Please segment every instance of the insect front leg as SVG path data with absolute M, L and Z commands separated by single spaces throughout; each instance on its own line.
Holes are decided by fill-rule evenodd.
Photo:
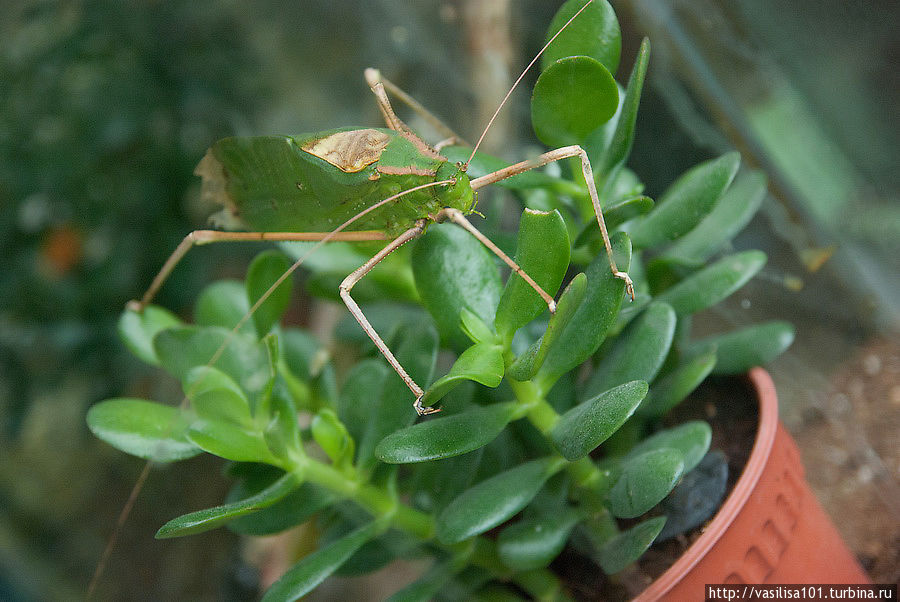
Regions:
M 345 278 L 340 286 L 340 295 L 351 313 L 382 354 L 415 396 L 414 408 L 420 416 L 435 413 L 441 410 L 431 407 L 423 407 L 421 402 L 424 391 L 409 375 L 390 350 L 365 316 L 358 304 L 352 299 L 350 292 L 353 286 L 381 261 L 391 253 L 406 243 L 420 236 L 424 232 L 426 220 L 422 219 L 417 221 L 415 226 L 411 228 L 392 241 L 379 252 L 375 256 Z
M 163 265 L 140 300 L 130 301 L 127 305 L 127 309 L 140 312 L 152 301 L 158 291 L 179 262 L 193 246 L 221 242 L 276 241 L 320 241 L 324 239 L 353 242 L 379 240 L 385 240 L 386 236 L 380 231 L 363 231 L 330 233 L 308 232 L 231 232 L 212 230 L 197 230 L 186 235 Z
M 601 232 L 608 258 L 611 271 L 616 278 L 622 279 L 625 283 L 626 291 L 633 302 L 634 294 L 633 282 L 627 273 L 619 270 L 616 266 L 595 183 L 591 166 L 586 152 L 579 145 L 573 145 L 549 151 L 533 159 L 514 164 L 505 168 L 470 181 L 473 191 L 488 185 L 559 160 L 576 156 L 580 157 L 583 174 Z
M 550 312 L 555 314 L 556 304 L 552 296 L 547 293 L 512 259 L 476 228 L 459 210 L 452 208 L 444 208 L 435 216 L 438 222 L 449 220 L 465 229 L 469 232 L 510 267 L 513 271 L 525 280 L 541 297 L 547 305 Z

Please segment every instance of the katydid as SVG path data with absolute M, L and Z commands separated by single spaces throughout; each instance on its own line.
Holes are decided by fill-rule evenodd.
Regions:
M 430 223 L 450 221 L 466 229 L 508 265 L 538 293 L 553 313 L 556 303 L 529 275 L 470 223 L 466 216 L 474 213 L 476 191 L 488 185 L 565 158 L 578 157 L 603 239 L 613 275 L 625 281 L 627 294 L 633 299 L 633 285 L 627 273 L 618 270 L 614 260 L 591 167 L 586 152 L 578 145 L 562 147 L 471 180 L 465 173 L 492 122 L 518 83 L 557 36 L 553 36 L 521 74 L 492 117 L 465 163 L 452 163 L 439 152 L 444 145 L 460 139 L 448 127 L 373 68 L 364 72 L 388 128 L 344 128 L 304 135 L 226 138 L 212 145 L 194 173 L 202 177 L 203 195 L 225 207 L 226 221 L 249 231 L 200 230 L 189 233 L 168 259 L 140 301 L 130 302 L 129 307 L 140 312 L 150 301 L 180 259 L 196 244 L 232 241 L 358 241 L 388 240 L 388 245 L 342 281 L 339 294 L 353 316 L 415 396 L 414 408 L 420 416 L 440 411 L 422 405 L 423 389 L 411 378 L 369 322 L 350 293 L 354 285 L 391 252 L 423 234 Z M 448 137 L 433 147 L 420 138 L 394 112 L 386 90 L 390 91 Z M 303 256 L 250 309 L 240 323 L 244 323 L 275 288 L 303 262 Z M 590 0 L 569 20 L 569 24 L 590 4 Z
M 228 138 L 213 144 L 194 172 L 202 178 L 203 194 L 224 206 L 226 220 L 246 231 L 197 230 L 188 234 L 169 257 L 141 299 L 129 303 L 129 310 L 142 311 L 150 302 L 180 260 L 195 245 L 233 241 L 316 241 L 315 245 L 306 251 L 253 305 L 230 332 L 233 336 L 280 284 L 294 272 L 312 252 L 329 241 L 388 241 L 384 248 L 342 281 L 339 294 L 356 320 L 415 396 L 414 408 L 420 416 L 440 410 L 422 405 L 423 389 L 414 382 L 366 318 L 350 294 L 354 285 L 391 252 L 423 234 L 430 223 L 451 221 L 468 231 L 499 257 L 540 295 L 552 313 L 556 302 L 529 275 L 469 222 L 466 216 L 474 213 L 475 195 L 483 187 L 565 158 L 578 157 L 614 277 L 624 280 L 628 296 L 635 298 L 630 276 L 616 267 L 589 159 L 581 146 L 566 146 L 470 180 L 467 170 L 491 125 L 524 76 L 559 34 L 593 2 L 589 1 L 553 36 L 522 72 L 496 110 L 464 163 L 453 163 L 439 153 L 444 146 L 461 140 L 452 130 L 376 70 L 367 68 L 364 75 L 385 120 L 387 128 L 346 128 L 296 136 Z M 393 111 L 388 92 L 409 106 L 445 138 L 432 147 L 413 132 Z M 117 521 L 117 526 L 102 555 L 88 589 L 88 598 L 95 589 L 121 528 L 149 471 L 149 461 Z M 229 343 L 227 338 L 206 364 L 215 364 Z

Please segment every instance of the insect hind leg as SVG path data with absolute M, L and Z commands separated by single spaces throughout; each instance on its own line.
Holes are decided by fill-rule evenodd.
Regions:
M 213 230 L 195 230 L 185 236 L 163 265 L 140 300 L 132 300 L 127 305 L 127 309 L 140 312 L 151 303 L 156 294 L 181 260 L 194 246 L 220 242 L 305 241 L 318 241 L 327 240 L 356 242 L 387 239 L 385 235 L 378 231 L 360 231 L 327 233 L 311 232 L 232 232 Z
M 379 70 L 368 68 L 365 72 L 365 76 L 389 128 L 399 131 L 406 131 L 411 132 L 410 128 L 397 116 L 392 107 L 386 92 L 389 92 L 411 109 L 432 127 L 444 139 L 435 147 L 438 151 L 440 147 L 449 144 L 466 144 L 462 137 L 456 133 L 440 119 L 402 89 L 383 77 Z

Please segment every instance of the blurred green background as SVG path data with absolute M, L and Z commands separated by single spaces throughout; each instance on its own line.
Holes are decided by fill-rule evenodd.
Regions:
M 0 8 L 0 462 L 0 600 L 79 599 L 142 465 L 91 438 L 83 414 L 95 400 L 125 393 L 178 402 L 178 388 L 129 356 L 115 336 L 115 322 L 126 301 L 141 294 L 163 261 L 186 233 L 205 224 L 211 209 L 202 205 L 193 168 L 211 142 L 226 135 L 306 132 L 347 125 L 379 125 L 379 115 L 361 73 L 374 65 L 467 137 L 475 139 L 514 77 L 541 46 L 546 25 L 560 2 L 492 0 L 257 1 L 110 1 L 54 2 L 7 0 Z M 781 393 L 785 418 L 802 443 L 825 427 L 852 474 L 884 493 L 856 513 L 879 512 L 898 523 L 897 441 L 885 436 L 900 414 L 896 336 L 900 323 L 900 180 L 897 117 L 900 6 L 887 0 L 868 1 L 680 0 L 614 0 L 625 34 L 623 78 L 642 35 L 652 38 L 651 81 L 642 104 L 632 166 L 655 196 L 687 166 L 735 147 L 770 176 L 772 196 L 739 243 L 767 250 L 771 259 L 765 274 L 710 319 L 711 328 L 775 317 L 795 321 L 799 339 L 785 361 L 772 369 Z M 201 459 L 153 471 L 109 563 L 99 599 L 247 599 L 256 581 L 235 537 L 224 532 L 160 543 L 151 538 L 157 527 L 175 514 L 219 502 L 226 486 L 213 462 Z M 204 283 L 223 276 L 240 276 L 257 246 L 213 246 L 192 252 L 163 290 L 158 302 L 183 315 Z M 528 124 L 528 86 L 517 94 L 489 139 L 489 151 L 517 161 L 537 144 Z M 856 372 L 880 381 L 867 415 L 841 390 Z M 884 544 L 843 532 L 874 572 L 899 545 Z M 830 511 L 839 513 L 852 500 L 828 493 L 837 483 L 815 482 Z M 804 450 L 808 465 L 831 462 L 811 446 Z

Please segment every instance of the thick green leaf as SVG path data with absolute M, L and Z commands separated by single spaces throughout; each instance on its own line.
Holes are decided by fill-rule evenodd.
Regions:
M 483 481 L 464 492 L 447 506 L 437 518 L 436 529 L 438 539 L 445 544 L 457 543 L 486 531 L 502 523 L 518 512 L 530 502 L 547 479 L 563 467 L 564 463 L 554 458 L 543 458 L 525 463 Z
M 542 366 L 547 354 L 572 318 L 581 304 L 587 289 L 587 278 L 584 273 L 580 273 L 572 279 L 560 297 L 557 307 L 557 311 L 551 316 L 544 334 L 516 359 L 506 372 L 511 378 L 522 381 L 531 380 Z
M 314 411 L 316 406 L 323 401 L 336 403 L 337 395 L 337 388 L 334 376 L 334 368 L 330 361 L 330 353 L 312 335 L 297 328 L 281 328 L 278 336 L 281 352 L 277 367 L 278 372 L 288 388 L 295 405 L 298 409 Z
M 678 426 L 660 431 L 643 440 L 628 453 L 629 460 L 649 451 L 663 449 L 675 449 L 680 452 L 683 463 L 683 473 L 690 472 L 702 459 L 708 451 L 711 439 L 711 429 L 706 422 L 697 420 L 686 422 Z
M 257 255 L 249 266 L 246 279 L 247 295 L 251 304 L 255 304 L 281 276 L 285 274 L 291 265 L 290 261 L 282 252 L 271 250 Z M 253 314 L 253 320 L 259 337 L 266 335 L 279 320 L 289 304 L 291 296 L 293 281 L 289 276 L 281 283 Z
M 500 558 L 508 567 L 517 570 L 530 570 L 546 567 L 559 555 L 566 543 L 572 530 L 580 519 L 579 513 L 571 510 L 560 513 L 543 515 L 515 523 L 504 529 L 500 534 L 497 541 L 497 551 Z
M 355 449 L 355 444 L 344 424 L 338 418 L 337 414 L 331 409 L 326 407 L 321 409 L 313 419 L 310 428 L 313 437 L 316 442 L 328 456 L 334 464 L 339 466 L 352 461 Z
M 575 314 L 567 323 L 550 348 L 539 375 L 545 385 L 554 382 L 562 374 L 579 365 L 594 353 L 604 339 L 609 328 L 613 324 L 624 297 L 624 282 L 612 275 L 606 253 L 600 253 L 586 269 L 587 286 L 585 295 Z M 626 235 L 619 233 L 612 238 L 612 246 L 619 270 L 627 270 L 630 263 L 631 251 L 630 241 Z
M 538 138 L 548 146 L 555 147 L 582 143 L 590 133 L 612 118 L 618 106 L 619 94 L 617 84 L 607 68 L 597 60 L 586 56 L 570 56 L 556 61 L 548 66 L 539 76 L 532 93 L 531 110 L 532 125 Z
M 460 328 L 473 343 L 497 343 L 497 337 L 493 330 L 476 315 L 467 308 L 463 307 L 460 315 L 461 321 Z
M 373 403 L 369 406 L 369 412 L 365 427 L 365 431 L 359 440 L 358 465 L 368 468 L 375 464 L 374 447 L 387 435 L 411 424 L 417 417 L 412 405 L 415 400 L 408 387 L 393 370 L 389 370 L 380 391 L 373 390 Z M 432 379 L 437 357 L 438 335 L 429 322 L 414 326 L 405 326 L 400 330 L 399 343 L 394 347 L 395 356 L 411 377 L 418 383 L 427 383 Z
M 615 73 L 618 68 L 621 50 L 621 35 L 618 21 L 612 7 L 606 0 L 595 0 L 574 19 L 563 32 L 556 37 L 541 57 L 543 70 L 561 58 L 579 55 L 589 56 L 602 63 L 610 73 Z M 546 39 L 548 43 L 576 13 L 587 3 L 583 0 L 569 0 L 557 12 L 548 29 Z
M 610 187 L 608 191 L 610 195 L 611 206 L 630 198 L 639 197 L 644 193 L 645 186 L 635 172 L 624 166 L 616 170 L 613 181 L 610 182 Z M 625 92 L 623 88 L 622 92 L 623 96 Z
M 789 322 L 774 321 L 752 326 L 732 332 L 695 341 L 690 344 L 690 350 L 714 349 L 718 358 L 713 370 L 713 374 L 735 374 L 744 373 L 752 367 L 767 364 L 788 348 L 794 340 L 795 330 Z
M 515 261 L 545 292 L 552 296 L 556 293 L 568 268 L 570 248 L 569 239 L 565 223 L 559 211 L 545 212 L 525 209 L 520 220 Z M 533 320 L 546 309 L 546 304 L 532 287 L 516 273 L 511 273 L 500 300 L 494 323 L 497 332 L 507 341 L 511 340 L 516 330 Z
M 213 283 L 204 288 L 198 297 L 194 307 L 194 321 L 199 326 L 219 326 L 231 330 L 246 315 L 250 308 L 244 283 L 234 280 L 222 280 Z M 242 325 L 240 332 L 255 336 L 256 330 L 252 320 L 249 320 Z
M 690 314 L 714 305 L 740 288 L 762 268 L 766 261 L 766 256 L 762 251 L 750 250 L 727 256 L 686 278 L 659 295 L 655 300 L 670 304 L 679 316 Z
M 611 142 L 607 148 L 602 159 L 594 168 L 598 175 L 605 178 L 605 182 L 611 187 L 615 180 L 613 172 L 623 166 L 630 154 L 633 143 L 635 127 L 640 98 L 649 60 L 650 48 L 649 40 L 645 38 L 642 42 L 626 88 L 625 96 L 621 103 L 622 107 Z M 600 198 L 609 198 L 605 192 Z
M 481 407 L 475 406 L 459 414 L 429 420 L 395 432 L 383 439 L 376 448 L 375 453 L 380 460 L 391 463 L 411 463 L 446 458 L 463 454 L 482 447 L 494 439 L 512 419 L 516 412 L 516 404 L 512 402 Z
M 117 398 L 103 401 L 92 406 L 87 414 L 87 424 L 94 435 L 121 451 L 143 458 L 160 462 L 169 462 L 196 456 L 201 450 L 187 439 L 186 434 L 188 424 L 179 408 L 134 398 Z
M 646 196 L 637 196 L 628 198 L 603 209 L 603 215 L 608 231 L 612 231 L 623 223 L 641 215 L 648 213 L 654 206 L 654 201 Z M 602 235 L 596 220 L 592 219 L 586 223 L 576 239 L 574 248 L 590 245 L 595 248 L 595 253 L 599 253 L 603 247 Z
M 361 304 L 369 304 L 389 300 L 403 302 L 416 302 L 418 298 L 410 267 L 391 255 L 377 265 L 353 287 L 353 299 Z M 310 274 L 306 280 L 306 288 L 310 295 L 342 303 L 340 296 L 340 285 L 348 273 L 328 271 Z M 363 256 L 360 266 L 372 257 Z
M 697 265 L 687 263 L 667 257 L 662 256 L 651 259 L 646 266 L 646 283 L 651 295 L 657 295 L 678 283 L 687 276 L 696 270 Z
M 255 495 L 239 501 L 190 513 L 171 520 L 161 527 L 154 537 L 159 539 L 177 537 L 204 532 L 220 526 L 236 518 L 250 514 L 271 506 L 299 487 L 301 482 L 294 474 L 288 473 L 267 488 Z
M 308 332 L 295 328 L 286 328 L 281 331 L 280 339 L 283 359 L 294 375 L 304 381 L 314 378 L 319 375 L 322 369 L 323 354 L 327 359 L 326 351 L 318 340 Z M 363 332 L 362 336 L 369 340 Z
M 269 382 L 271 371 L 268 354 L 264 346 L 253 339 L 239 333 L 231 334 L 229 330 L 219 327 L 199 327 L 188 326 L 163 330 L 155 337 L 153 343 L 156 354 L 164 368 L 182 381 L 193 367 L 206 365 L 227 339 L 228 343 L 214 367 L 230 376 L 253 398 L 261 394 Z
M 404 324 L 417 322 L 427 319 L 427 313 L 421 306 L 385 301 L 361 304 L 361 309 L 375 330 L 386 340 L 391 339 L 397 328 Z M 335 327 L 333 333 L 336 338 L 360 347 L 360 352 L 368 352 L 375 349 L 374 345 L 366 333 L 362 330 L 354 317 L 348 312 L 339 321 Z
M 357 551 L 364 544 L 375 537 L 384 527 L 376 520 L 356 530 L 305 557 L 285 573 L 265 594 L 262 599 L 263 602 L 286 602 L 296 600 L 312 590 L 333 573 Z
M 558 515 L 563 511 L 569 509 L 568 501 L 572 486 L 571 475 L 564 470 L 549 479 L 529 505 L 524 518 L 530 518 L 550 514 Z
M 183 389 L 188 397 L 192 398 L 197 395 L 210 391 L 219 390 L 227 390 L 239 396 L 244 397 L 243 391 L 237 383 L 228 375 L 214 367 L 206 366 L 197 366 L 189 371 L 185 377 L 183 384 Z
M 572 461 L 587 455 L 616 431 L 632 414 L 647 394 L 648 386 L 645 381 L 633 381 L 604 392 L 576 406 L 561 416 L 550 432 L 553 443 L 563 456 Z
M 671 258 L 698 265 L 707 260 L 745 227 L 759 208 L 766 194 L 766 178 L 762 172 L 754 171 L 749 173 L 739 174 L 709 214 L 692 230 L 683 236 L 665 251 L 665 256 Z
M 648 418 L 655 418 L 660 417 L 682 401 L 708 376 L 717 362 L 715 351 L 690 359 L 652 384 L 649 394 L 637 411 L 638 415 Z
M 642 522 L 609 540 L 597 552 L 596 558 L 602 569 L 608 574 L 616 574 L 638 559 L 649 547 L 662 529 L 666 521 L 665 516 L 658 516 Z
M 609 337 L 617 335 L 635 318 L 642 313 L 643 309 L 649 305 L 653 300 L 652 295 L 639 289 L 646 289 L 646 281 L 641 282 L 634 280 L 636 297 L 634 301 L 622 305 L 618 314 L 615 322 L 608 332 Z
M 504 366 L 502 348 L 498 345 L 487 343 L 478 343 L 470 347 L 456 360 L 449 373 L 435 381 L 426 391 L 422 401 L 424 405 L 429 406 L 434 404 L 455 387 L 467 380 L 474 381 L 489 387 L 497 387 L 501 382 L 504 372 Z
M 585 388 L 584 397 L 592 397 L 623 383 L 635 380 L 652 382 L 661 367 L 669 352 L 675 331 L 676 317 L 671 307 L 660 302 L 651 305 L 616 338 L 614 344 L 599 361 Z
M 247 428 L 252 427 L 253 423 L 249 402 L 240 387 L 226 374 L 214 368 L 203 366 L 199 366 L 192 369 L 185 379 L 183 387 L 198 417 L 212 421 L 230 422 L 234 425 Z
M 492 323 L 502 290 L 498 271 L 493 258 L 480 242 L 455 224 L 436 224 L 429 227 L 427 234 L 414 243 L 412 259 L 416 285 L 423 303 L 434 318 L 443 339 L 461 350 L 468 345 L 468 340 L 459 328 L 461 308 L 465 306 L 487 323 Z
M 687 233 L 701 222 L 710 212 L 736 174 L 741 159 L 738 152 L 730 152 L 718 158 L 701 163 L 693 167 L 679 177 L 664 193 L 652 211 L 631 229 L 630 234 L 635 248 L 647 248 L 669 242 Z
M 295 455 L 302 455 L 303 444 L 300 433 L 297 417 L 298 410 L 293 397 L 284 380 L 279 376 L 273 380 L 271 392 L 268 398 L 267 410 L 264 414 L 258 410 L 256 419 L 258 423 L 263 425 L 263 434 L 264 440 L 269 450 L 274 456 L 285 459 Z M 349 463 L 352 459 L 352 444 L 344 460 Z
M 437 461 L 416 464 L 411 466 L 413 476 L 408 483 L 409 490 L 414 492 L 416 506 L 427 512 L 437 514 L 449 503 L 469 487 L 475 480 L 484 455 L 485 446 L 468 453 Z M 499 438 L 502 438 L 505 431 L 501 431 Z
M 271 453 L 263 437 L 260 433 L 225 423 L 202 420 L 192 422 L 186 436 L 193 444 L 209 453 L 229 460 L 241 462 L 260 462 L 278 465 L 278 461 Z
M 605 153 L 612 142 L 623 108 L 622 102 L 625 97 L 625 88 L 617 81 L 618 104 L 615 114 L 606 122 L 589 134 L 580 145 L 586 152 L 592 166 L 599 165 Z M 594 212 L 594 208 L 589 195 L 570 195 L 570 199 L 575 202 L 584 221 L 589 221 Z M 604 191 L 600 198 L 603 205 L 616 203 L 629 196 L 636 196 L 640 191 L 627 195 L 622 195 L 620 187 L 610 184 L 610 189 Z M 632 172 L 624 167 L 618 170 L 619 174 Z
M 371 258 L 379 248 L 379 243 L 354 243 L 332 241 L 308 255 L 309 251 L 317 242 L 282 242 L 278 246 L 295 259 L 305 257 L 303 266 L 305 270 L 312 272 L 307 279 L 306 288 L 311 294 L 340 302 L 339 291 L 339 284 L 347 275 L 358 268 Z M 353 289 L 353 298 L 359 303 L 389 299 L 413 301 L 417 298 L 408 259 L 407 250 L 401 247 L 375 266 Z
M 623 466 L 622 474 L 610 491 L 609 500 L 609 508 L 614 515 L 621 518 L 634 518 L 648 511 L 663 499 L 674 487 L 684 471 L 684 461 L 680 451 L 672 448 L 652 449 L 652 450 L 627 458 Z
M 250 428 L 253 424 L 248 401 L 245 397 L 227 389 L 215 389 L 201 392 L 192 396 L 191 404 L 198 417 L 207 421 L 228 423 L 237 427 Z
M 157 357 L 153 347 L 153 338 L 162 330 L 182 325 L 181 321 L 173 314 L 166 309 L 153 305 L 149 305 L 141 312 L 127 310 L 122 313 L 118 321 L 118 334 L 130 351 L 140 359 L 152 365 L 159 365 L 160 361 Z
M 352 577 L 370 574 L 385 567 L 399 558 L 411 556 L 420 551 L 421 540 L 402 531 L 395 530 L 386 533 L 368 542 L 361 547 L 335 572 L 334 577 Z M 343 535 L 358 523 L 347 524 L 348 529 L 343 529 L 339 526 L 334 530 Z M 327 540 L 320 542 L 320 546 L 326 545 Z M 364 516 L 361 520 L 367 520 Z
M 354 365 L 348 374 L 338 400 L 338 416 L 355 440 L 360 441 L 373 412 L 377 410 L 377 402 L 385 381 L 391 368 L 379 359 L 372 358 L 363 360 Z
M 227 529 L 241 534 L 260 536 L 278 533 L 308 520 L 319 511 L 334 504 L 337 495 L 310 483 L 304 483 L 273 504 L 249 514 L 237 518 L 227 523 Z M 249 467 L 251 473 L 231 489 L 226 498 L 226 503 L 238 503 L 243 499 L 252 497 L 269 488 L 283 476 L 283 472 L 271 466 L 258 464 L 248 465 L 242 464 L 235 466 Z

